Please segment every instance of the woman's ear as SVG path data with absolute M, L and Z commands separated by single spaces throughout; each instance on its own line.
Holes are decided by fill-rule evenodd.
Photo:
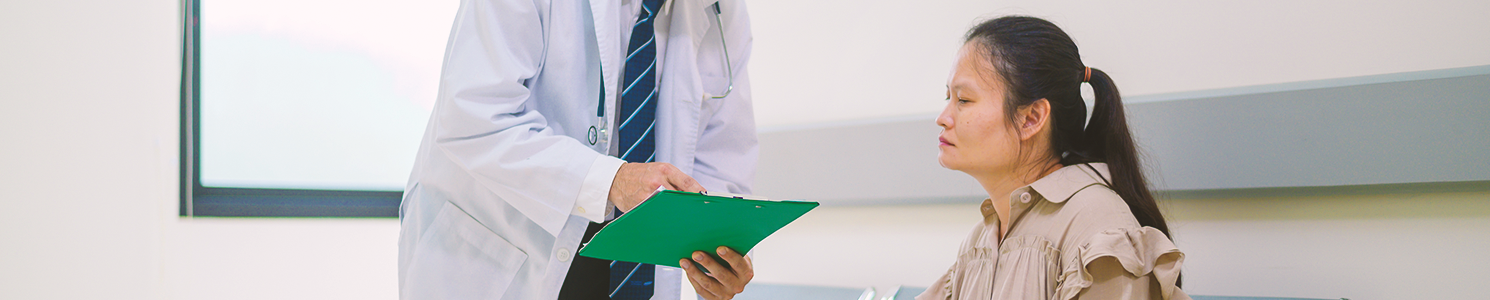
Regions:
M 1029 140 L 1033 138 L 1048 126 L 1051 112 L 1051 105 L 1049 100 L 1041 98 L 1024 107 L 1020 108 L 1016 117 L 1018 121 L 1020 137 L 1021 140 Z

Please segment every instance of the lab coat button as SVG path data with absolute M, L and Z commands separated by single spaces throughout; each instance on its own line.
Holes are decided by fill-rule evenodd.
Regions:
M 570 251 L 566 249 L 559 249 L 557 252 L 557 256 L 558 260 L 562 262 L 566 262 L 570 260 Z
M 584 208 L 585 207 L 577 207 L 577 211 L 582 214 L 587 212 L 586 211 Z

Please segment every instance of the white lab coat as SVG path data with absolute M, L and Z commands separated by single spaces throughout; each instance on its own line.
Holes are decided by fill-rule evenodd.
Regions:
M 608 111 L 604 123 L 596 115 L 603 83 L 607 110 L 616 109 L 622 69 L 632 12 L 621 9 L 634 0 L 463 0 L 449 39 L 437 101 L 402 203 L 399 266 L 401 299 L 555 299 L 589 221 L 605 217 L 603 213 L 581 208 L 604 203 L 621 160 L 602 153 L 614 153 L 614 134 L 598 135 L 596 144 L 589 143 L 591 125 L 613 134 L 617 113 Z M 747 69 L 752 40 L 745 6 L 739 0 L 719 0 L 734 76 L 733 91 L 723 100 L 708 97 L 726 91 L 727 79 L 712 0 L 667 0 L 653 25 L 657 30 L 659 86 L 655 160 L 673 164 L 709 190 L 749 194 L 758 153 Z M 655 299 L 676 299 L 685 280 L 677 268 L 658 267 Z

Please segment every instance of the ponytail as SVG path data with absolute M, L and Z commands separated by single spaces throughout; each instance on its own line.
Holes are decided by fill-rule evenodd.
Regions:
M 1088 122 L 1078 145 L 1088 160 L 1106 162 L 1111 177 L 1106 184 L 1123 199 L 1140 225 L 1156 228 L 1172 239 L 1167 223 L 1148 186 L 1138 156 L 1136 144 L 1128 127 L 1123 104 L 1116 86 L 1110 77 L 1099 69 L 1086 68 L 1087 79 L 1083 79 L 1092 86 L 1095 98 L 1091 120 Z M 1175 283 L 1177 287 L 1182 285 L 1183 280 L 1182 275 L 1177 275 Z M 1062 163 L 1068 165 L 1065 158 Z
M 1101 161 L 1106 163 L 1111 177 L 1107 185 L 1124 199 L 1132 212 L 1141 225 L 1155 228 L 1168 235 L 1170 234 L 1167 224 L 1149 189 L 1138 158 L 1137 148 L 1126 121 L 1125 112 L 1119 92 L 1110 77 L 1099 69 L 1087 68 L 1090 76 L 1089 82 L 1093 89 L 1095 98 L 1091 119 L 1086 126 L 1081 139 L 1077 144 L 1077 151 L 1085 155 L 1067 156 L 1071 163 L 1085 163 Z M 1063 163 L 1069 165 L 1064 158 Z

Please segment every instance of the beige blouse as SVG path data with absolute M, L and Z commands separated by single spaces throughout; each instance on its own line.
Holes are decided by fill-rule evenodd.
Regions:
M 1155 228 L 1140 226 L 1124 201 L 1101 178 L 1110 178 L 1105 163 L 1069 165 L 1029 185 L 1015 190 L 1011 195 L 1010 225 L 1005 239 L 998 240 L 1000 221 L 991 200 L 985 200 L 980 208 L 985 220 L 976 226 L 961 247 L 958 258 L 950 270 L 915 299 L 922 300 L 947 299 L 1191 299 L 1175 285 L 1184 256 L 1164 234 Z

